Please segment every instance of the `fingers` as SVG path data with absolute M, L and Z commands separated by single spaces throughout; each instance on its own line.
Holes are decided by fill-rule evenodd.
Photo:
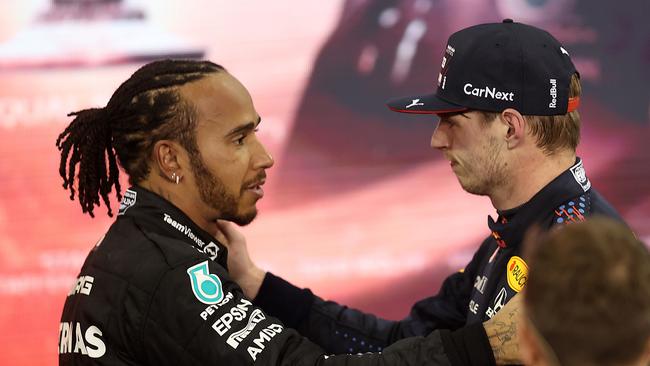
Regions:
M 223 230 L 221 226 L 217 223 L 217 229 L 215 233 L 214 232 L 214 237 L 221 243 L 227 246 L 228 246 L 228 240 L 226 235 L 225 235 Z
M 220 234 L 224 236 L 226 240 L 230 240 L 231 239 L 238 234 L 238 231 L 235 229 L 234 224 L 228 221 L 224 220 L 217 220 L 216 224 L 218 229 L 219 229 Z

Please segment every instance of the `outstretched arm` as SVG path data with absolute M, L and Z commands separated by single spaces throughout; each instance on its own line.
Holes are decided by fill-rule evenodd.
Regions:
M 265 273 L 254 265 L 247 253 L 245 239 L 231 224 L 223 223 L 220 241 L 227 243 L 231 254 L 228 258 L 228 264 L 235 280 L 241 284 L 246 295 L 270 314 L 281 319 L 286 326 L 297 330 L 324 348 L 326 352 L 335 354 L 380 351 L 400 339 L 416 336 L 424 336 L 436 329 L 459 329 L 455 331 L 442 331 L 442 340 L 449 355 L 454 359 L 453 364 L 464 365 L 480 364 L 485 365 L 494 363 L 491 346 L 482 323 L 464 327 L 467 307 L 478 260 L 482 256 L 486 246 L 482 246 L 464 272 L 455 273 L 448 277 L 437 295 L 423 300 L 415 304 L 409 317 L 401 321 L 387 320 L 319 298 L 306 289 L 299 288 L 270 273 Z
M 497 364 L 522 364 L 518 339 L 517 336 L 517 327 L 520 320 L 520 309 L 522 305 L 522 296 L 518 295 L 511 300 L 491 319 L 483 324 L 494 354 Z

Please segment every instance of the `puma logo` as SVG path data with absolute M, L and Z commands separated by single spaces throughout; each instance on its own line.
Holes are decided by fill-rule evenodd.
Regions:
M 420 102 L 420 99 L 413 99 L 411 104 L 407 105 L 405 108 L 407 109 L 414 106 L 422 106 L 425 104 Z

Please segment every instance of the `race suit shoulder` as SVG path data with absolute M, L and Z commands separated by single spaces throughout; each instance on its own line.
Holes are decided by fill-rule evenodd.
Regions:
M 327 356 L 323 350 L 267 314 L 245 297 L 237 284 L 231 280 L 227 270 L 227 249 L 191 222 L 182 212 L 160 197 L 139 187 L 133 187 L 127 191 L 117 219 L 100 242 L 91 250 L 65 302 L 59 329 L 59 364 L 64 365 L 200 365 L 204 364 L 249 365 L 389 365 L 396 364 L 419 365 L 450 365 L 449 359 L 444 353 L 440 334 L 403 340 L 379 354 Z
M 417 302 L 411 309 L 409 316 L 399 321 L 388 320 L 317 297 L 308 289 L 302 289 L 268 272 L 254 301 L 266 311 L 332 353 L 365 352 L 384 348 L 397 340 L 416 335 L 425 335 L 436 329 L 458 330 L 453 343 L 443 334 L 447 355 L 459 354 L 466 362 L 474 362 L 470 356 L 482 361 L 471 364 L 479 364 L 492 357 L 486 334 L 471 326 L 489 320 L 514 296 L 524 287 L 527 276 L 527 266 L 521 252 L 521 246 L 526 230 L 534 224 L 546 229 L 554 225 L 583 220 L 592 215 L 604 215 L 622 220 L 613 208 L 592 188 L 584 170 L 582 160 L 577 158 L 574 165 L 552 181 L 525 204 L 514 209 L 498 213 L 497 221 L 488 216 L 489 236 L 484 240 L 463 272 L 455 273 L 447 277 L 437 294 Z M 460 342 L 469 345 L 456 347 Z M 472 342 L 468 339 L 481 340 Z

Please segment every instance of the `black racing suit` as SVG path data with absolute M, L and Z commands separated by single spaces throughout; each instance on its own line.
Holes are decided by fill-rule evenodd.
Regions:
M 437 329 L 449 329 L 441 331 L 444 348 L 453 364 L 494 364 L 494 359 L 484 329 L 475 325 L 489 319 L 505 305 L 525 284 L 527 277 L 527 266 L 521 252 L 521 243 L 526 229 L 536 224 L 545 229 L 554 225 L 584 220 L 586 216 L 598 214 L 621 219 L 614 209 L 592 188 L 583 168 L 582 161 L 578 158 L 574 166 L 564 172 L 541 190 L 528 202 L 516 208 L 498 213 L 497 221 L 488 216 L 488 224 L 491 234 L 487 237 L 464 270 L 451 275 L 446 279 L 437 295 L 418 301 L 412 308 L 409 316 L 400 321 L 390 321 L 316 297 L 307 289 L 300 289 L 268 272 L 254 302 L 271 315 L 279 318 L 288 327 L 294 328 L 327 351 L 336 354 L 381 350 L 399 340 L 409 337 L 426 335 Z M 456 330 L 465 334 L 463 338 L 456 337 L 448 330 Z
M 227 270 L 227 249 L 210 235 L 195 225 L 188 217 L 166 200 L 140 187 L 132 187 L 125 193 L 117 220 L 89 254 L 66 300 L 59 328 L 59 364 L 64 365 L 244 365 L 248 364 L 271 365 L 451 365 L 444 351 L 440 333 L 404 340 L 378 354 L 326 356 L 320 348 L 265 313 L 243 296 L 241 289 L 230 277 Z M 461 333 L 444 337 L 462 337 Z

